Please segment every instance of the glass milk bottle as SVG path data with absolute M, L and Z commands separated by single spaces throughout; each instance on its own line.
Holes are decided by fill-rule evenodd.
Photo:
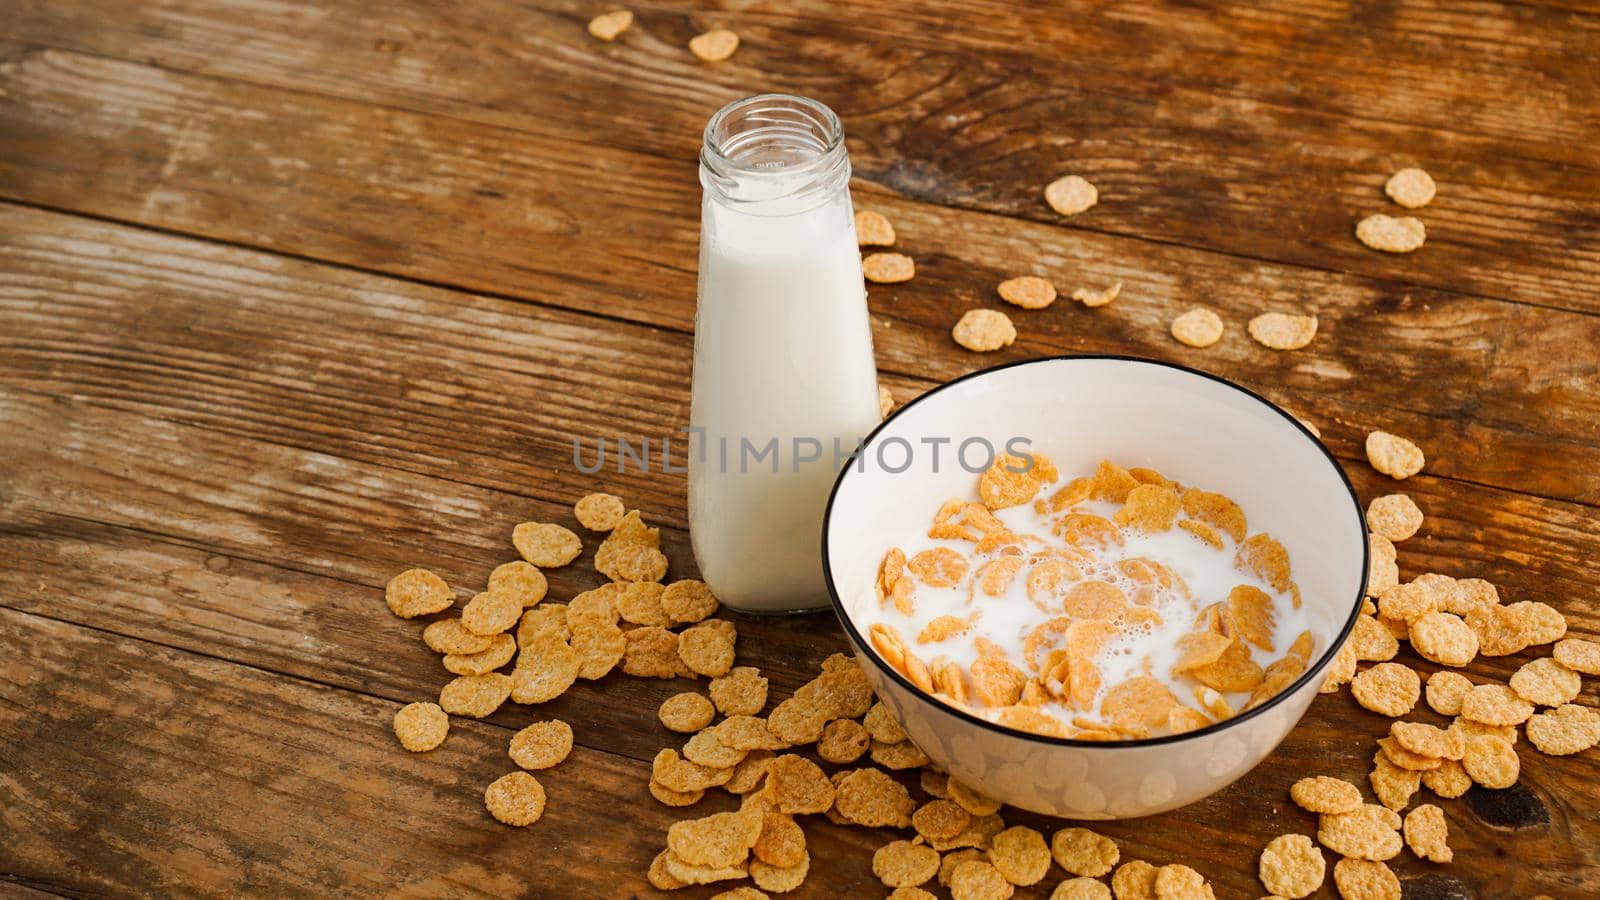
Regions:
M 725 605 L 748 612 L 790 612 L 827 606 L 819 546 L 823 511 L 836 471 L 880 418 L 871 334 L 849 190 L 850 167 L 839 120 L 829 108 L 808 98 L 770 93 L 733 102 L 714 115 L 705 129 L 700 168 L 703 196 L 688 474 L 691 539 L 702 578 Z

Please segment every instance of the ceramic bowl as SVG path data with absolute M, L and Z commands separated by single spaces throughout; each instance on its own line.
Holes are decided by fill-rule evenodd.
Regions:
M 1090 819 L 1132 818 L 1169 810 L 1209 796 L 1244 775 L 1277 746 L 1305 713 L 1358 614 L 1366 585 L 1367 543 L 1362 507 L 1337 461 L 1295 418 L 1260 396 L 1218 377 L 1173 364 L 1131 358 L 1098 356 L 1036 359 L 983 370 L 935 388 L 897 411 L 865 440 L 860 462 L 841 471 L 829 501 L 823 527 L 824 571 L 834 607 L 877 695 L 931 759 L 954 777 L 1007 804 L 1059 817 Z M 865 638 L 865 617 L 877 602 L 872 584 L 882 557 L 897 535 L 924 533 L 938 505 L 949 497 L 975 497 L 976 476 L 953 459 L 953 452 L 966 438 L 983 437 L 999 445 L 1012 436 L 1023 436 L 1067 473 L 1091 473 L 1100 459 L 1153 468 L 1178 481 L 1227 494 L 1246 510 L 1252 532 L 1269 532 L 1288 549 L 1317 645 L 1304 675 L 1270 700 L 1230 719 L 1181 735 L 1106 743 L 1047 737 L 999 725 L 931 698 L 885 661 Z M 950 438 L 937 458 L 928 449 L 936 438 Z

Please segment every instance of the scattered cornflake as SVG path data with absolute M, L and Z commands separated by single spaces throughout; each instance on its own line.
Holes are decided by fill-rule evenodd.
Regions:
M 665 805 L 675 807 L 685 807 L 695 805 L 703 798 L 704 790 L 698 789 L 691 791 L 677 791 L 667 787 L 652 777 L 649 782 L 649 791 L 657 800 Z
M 658 717 L 662 724 L 670 730 L 681 733 L 694 733 L 706 728 L 714 718 L 716 711 L 711 701 L 696 692 L 683 692 L 668 698 L 661 705 L 658 711 Z
M 1360 221 L 1356 227 L 1356 235 L 1360 242 L 1372 249 L 1393 253 L 1409 253 L 1422 247 L 1426 238 L 1426 230 L 1421 220 L 1411 216 L 1393 217 L 1383 214 L 1375 214 Z
M 1112 840 L 1087 828 L 1071 827 L 1057 830 L 1052 837 L 1050 848 L 1053 859 L 1068 873 L 1079 876 L 1098 877 L 1110 872 L 1120 858 L 1120 851 Z
M 1311 812 L 1322 814 L 1337 814 L 1353 812 L 1362 806 L 1362 798 L 1359 788 L 1350 782 L 1330 776 L 1314 776 L 1300 779 L 1290 789 L 1291 797 L 1297 805 Z
M 627 512 L 625 505 L 620 497 L 607 493 L 596 492 L 586 495 L 574 504 L 575 517 L 582 526 L 590 531 L 609 532 L 620 523 Z
M 765 863 L 782 868 L 798 865 L 804 861 L 807 851 L 805 835 L 801 827 L 792 816 L 769 810 L 763 816 L 759 835 L 751 849 L 755 857 Z
M 1486 725 L 1505 726 L 1514 726 L 1527 720 L 1534 711 L 1533 705 L 1519 696 L 1508 686 L 1497 684 L 1484 684 L 1473 687 L 1463 699 L 1460 716 Z
M 546 799 L 543 787 L 534 777 L 526 772 L 519 771 L 505 775 L 491 783 L 486 789 L 484 794 L 486 808 L 495 819 L 505 824 L 519 827 L 532 824 L 540 818 L 545 808 Z
M 930 840 L 949 840 L 962 833 L 971 824 L 971 815 L 957 804 L 947 799 L 935 799 L 917 809 L 913 814 L 911 820 L 912 826 L 918 834 Z
M 1299 834 L 1285 834 L 1274 838 L 1261 852 L 1258 867 L 1258 875 L 1262 883 L 1272 894 L 1293 900 L 1307 896 L 1315 891 L 1322 885 L 1325 875 L 1325 861 L 1321 852 L 1309 837 Z
M 938 871 L 940 863 L 940 854 L 930 847 L 905 840 L 896 840 L 879 848 L 873 855 L 872 870 L 884 885 L 893 888 L 919 886 L 934 878 Z
M 1396 766 L 1381 748 L 1374 756 L 1374 769 L 1369 776 L 1369 782 L 1374 794 L 1385 807 L 1397 811 L 1404 810 L 1421 784 L 1421 772 Z
M 1126 862 L 1119 866 L 1111 877 L 1111 888 L 1117 900 L 1155 900 L 1155 884 L 1159 869 L 1146 861 L 1134 859 Z
M 880 418 L 886 418 L 893 410 L 895 406 L 895 401 L 893 395 L 886 386 L 879 385 L 878 390 L 878 400 L 879 404 Z
M 1479 637 L 1459 616 L 1445 612 L 1429 612 L 1412 621 L 1409 626 L 1409 640 L 1415 650 L 1424 658 L 1440 664 L 1455 667 L 1465 666 L 1477 655 L 1479 648 Z
M 719 677 L 726 674 L 731 670 L 735 655 L 734 643 L 721 629 L 705 624 L 686 629 L 679 634 L 678 651 L 680 658 L 689 669 L 697 674 L 712 677 Z
M 1072 216 L 1085 211 L 1096 205 L 1098 201 L 1098 192 L 1094 185 L 1078 175 L 1069 175 L 1056 179 L 1044 188 L 1044 197 L 1048 205 L 1059 214 L 1065 216 Z
M 1406 208 L 1414 209 L 1424 207 L 1434 198 L 1436 191 L 1435 182 L 1427 172 L 1419 168 L 1407 167 L 1396 172 L 1387 180 L 1384 191 L 1393 201 Z
M 482 675 L 457 677 L 445 685 L 440 694 L 439 705 L 448 714 L 480 718 L 491 714 L 501 706 L 512 692 L 512 678 L 500 673 L 490 673 Z
M 1348 640 L 1351 648 L 1359 661 L 1383 662 L 1392 659 L 1398 651 L 1398 642 L 1385 626 L 1372 616 L 1364 615 L 1358 617 Z
M 842 765 L 852 763 L 866 753 L 871 744 L 870 735 L 860 723 L 850 719 L 838 719 L 827 724 L 817 744 L 818 755 L 827 762 Z
M 892 252 L 878 252 L 867 255 L 862 262 L 863 273 L 867 281 L 882 284 L 902 283 L 911 280 L 916 272 L 914 262 L 908 255 Z
M 1200 873 L 1190 867 L 1180 864 L 1167 864 L 1157 870 L 1154 888 L 1157 900 L 1208 900 L 1213 897 L 1213 890 Z
M 996 290 L 1002 300 L 1022 308 L 1033 310 L 1046 308 L 1054 302 L 1057 296 L 1056 288 L 1046 279 L 1036 276 L 1020 276 L 1001 282 Z
M 1439 796 L 1445 798 L 1454 798 L 1460 796 L 1472 787 L 1472 780 L 1458 760 L 1444 760 L 1439 767 L 1420 773 L 1422 784 Z
M 731 30 L 719 28 L 697 35 L 689 41 L 689 48 L 694 56 L 706 62 L 718 62 L 725 61 L 733 55 L 739 46 L 740 40 L 737 34 Z
M 540 770 L 553 767 L 566 759 L 573 747 L 573 734 L 569 725 L 561 719 L 532 723 L 514 735 L 509 746 L 509 756 L 521 769 Z
M 1092 878 L 1076 877 L 1061 881 L 1051 893 L 1049 900 L 1112 900 L 1112 891 L 1103 883 Z
M 1222 319 L 1213 311 L 1203 308 L 1194 308 L 1179 315 L 1171 323 L 1170 332 L 1177 341 L 1191 347 L 1206 348 L 1216 343 L 1223 335 L 1225 326 Z
M 1546 657 L 1533 660 L 1523 665 L 1509 680 L 1509 688 L 1521 698 L 1537 706 L 1558 707 L 1575 699 L 1581 691 L 1582 685 L 1579 674 L 1552 658 Z
M 512 594 L 487 591 L 476 594 L 462 609 L 461 623 L 468 632 L 483 636 L 492 636 L 508 630 L 517 624 L 524 608 L 520 598 Z
M 1384 862 L 1347 858 L 1337 862 L 1334 868 L 1334 882 L 1342 897 L 1364 900 L 1401 900 L 1402 894 L 1399 880 Z
M 535 566 L 523 560 L 516 560 L 497 566 L 491 573 L 488 579 L 488 591 L 492 593 L 509 594 L 517 598 L 524 608 L 530 608 L 540 603 L 548 593 L 548 582 L 546 576 Z
M 792 814 L 819 813 L 834 805 L 835 789 L 829 779 L 815 763 L 793 754 L 786 754 L 775 758 L 768 764 L 766 772 L 767 782 L 765 793 L 778 811 Z
M 406 705 L 395 714 L 393 724 L 395 735 L 405 749 L 412 752 L 424 752 L 433 750 L 442 744 L 448 735 L 449 721 L 445 712 L 437 703 L 417 702 Z
M 904 786 L 877 768 L 862 768 L 845 773 L 839 781 L 834 806 L 839 814 L 850 822 L 867 827 L 885 827 L 904 828 L 910 825 L 915 804 Z
M 454 604 L 455 596 L 443 579 L 430 571 L 422 569 L 411 569 L 397 575 L 388 582 L 385 591 L 386 604 L 392 613 L 399 617 L 408 619 L 441 612 Z
M 1525 728 L 1529 741 L 1544 754 L 1562 756 L 1582 752 L 1600 743 L 1600 713 L 1593 709 L 1568 703 L 1547 712 L 1532 716 L 1527 722 Z
M 463 654 L 448 654 L 443 657 L 443 667 L 454 675 L 482 675 L 500 668 L 512 659 L 517 649 L 515 639 L 509 634 L 499 634 L 492 637 L 488 648 L 477 653 Z
M 966 312 L 952 329 L 952 336 L 958 345 L 976 352 L 988 352 L 998 350 L 1013 343 L 1017 335 L 1016 329 L 1009 318 L 1003 312 L 987 309 L 973 309 Z
M 1002 831 L 994 836 L 987 851 L 989 860 L 1009 883 L 1019 886 L 1030 886 L 1042 880 L 1049 869 L 1052 858 L 1051 850 L 1046 846 L 1043 836 L 1036 830 L 1023 826 L 1013 826 Z
M 727 780 L 721 787 L 731 794 L 744 795 L 752 791 L 762 782 L 768 766 L 775 757 L 773 750 L 763 749 L 754 749 L 749 752 L 744 759 L 734 767 Z
M 1015 889 L 991 863 L 981 860 L 968 860 L 958 865 L 952 872 L 949 885 L 953 900 L 1005 900 L 1013 895 Z
M 678 654 L 679 635 L 663 628 L 648 626 L 642 626 L 623 633 L 627 645 L 621 665 L 625 673 L 640 677 L 673 678 L 688 672 Z
M 1276 312 L 1259 314 L 1249 321 L 1247 329 L 1251 337 L 1259 343 L 1271 349 L 1283 351 L 1300 349 L 1310 344 L 1316 335 L 1318 324 L 1317 317 Z
M 571 646 L 558 640 L 547 639 L 542 642 L 529 645 L 521 653 L 509 679 L 511 700 L 520 704 L 536 704 L 546 702 L 560 696 L 573 684 L 579 673 L 581 661 Z
M 1403 541 L 1414 535 L 1422 525 L 1424 518 L 1422 511 L 1408 495 L 1396 493 L 1375 498 L 1369 505 L 1366 515 L 1366 520 L 1371 531 L 1395 542 Z
M 634 12 L 623 9 L 600 14 L 591 19 L 588 25 L 588 32 L 597 39 L 608 42 L 612 41 L 630 28 L 634 20 Z
M 1401 826 L 1401 819 L 1396 812 L 1378 804 L 1365 804 L 1353 812 L 1339 814 L 1323 814 L 1319 819 L 1317 840 L 1329 849 L 1344 856 L 1377 861 L 1391 859 L 1400 852 L 1403 843 L 1398 830 Z
M 494 643 L 494 634 L 478 634 L 468 630 L 459 619 L 444 619 L 429 624 L 423 631 L 423 640 L 428 647 L 438 653 L 445 654 L 467 655 L 480 653 L 490 649 Z
M 1592 676 L 1600 675 L 1600 644 L 1594 641 L 1576 638 L 1567 638 L 1557 641 L 1551 651 L 1555 660 L 1573 671 Z
M 1078 288 L 1073 291 L 1072 299 L 1081 303 L 1087 308 L 1098 308 L 1108 305 L 1118 297 L 1123 285 L 1122 281 L 1118 280 L 1103 288 L 1096 290 L 1085 288 Z
M 1423 451 L 1414 443 L 1404 438 L 1381 431 L 1374 431 L 1367 436 L 1365 447 L 1368 460 L 1376 470 L 1399 481 L 1421 472 L 1425 462 Z
M 892 246 L 897 240 L 896 232 L 891 222 L 884 216 L 876 211 L 862 210 L 854 214 L 855 228 L 859 246 Z
M 1502 738 L 1489 735 L 1479 735 L 1467 739 L 1466 753 L 1462 761 L 1462 766 L 1475 783 L 1490 789 L 1505 789 L 1516 783 L 1520 770 L 1520 760 L 1511 743 Z
M 759 889 L 750 886 L 744 885 L 713 895 L 709 900 L 770 900 L 770 896 Z
M 1424 804 L 1415 808 L 1405 816 L 1403 827 L 1404 839 L 1407 845 L 1419 858 L 1438 863 L 1450 863 L 1453 858 L 1453 852 L 1447 843 L 1447 825 L 1443 810 L 1434 804 Z
M 661 605 L 673 623 L 691 623 L 700 622 L 714 613 L 718 607 L 718 601 L 704 582 L 692 579 L 683 579 L 667 585 L 661 596 Z
M 973 815 L 978 817 L 992 815 L 998 812 L 1002 805 L 1000 801 L 986 796 L 953 777 L 948 779 L 947 786 L 949 798 Z
M 780 867 L 772 866 L 759 860 L 752 860 L 749 865 L 749 873 L 751 877 L 760 888 L 775 893 L 786 893 L 800 887 L 809 872 L 809 853 L 800 864 L 788 867 Z

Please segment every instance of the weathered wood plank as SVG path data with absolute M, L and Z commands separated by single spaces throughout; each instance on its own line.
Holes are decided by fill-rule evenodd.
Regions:
M 872 291 L 880 365 L 888 371 L 945 379 L 994 361 L 1059 352 L 1127 352 L 1215 369 L 1260 389 L 1315 420 L 1349 422 L 1327 434 L 1337 452 L 1358 458 L 1366 430 L 1381 427 L 1409 433 L 1433 452 L 1442 474 L 1554 497 L 1600 501 L 1600 364 L 1586 348 L 1600 345 L 1600 318 L 1403 288 L 1393 284 L 1281 266 L 1245 265 L 1231 257 L 933 207 L 874 193 L 860 198 L 899 221 L 905 248 L 922 262 L 913 283 Z M 672 202 L 643 207 L 604 187 L 541 194 L 547 219 L 573 223 L 566 237 L 535 228 L 468 244 L 454 261 L 423 239 L 420 264 L 396 264 L 411 275 L 456 275 L 489 290 L 516 291 L 548 302 L 686 328 L 692 320 L 695 185 L 685 169 Z M 279 133 L 311 139 L 285 149 L 291 172 L 404 165 L 421 182 L 463 157 L 514 146 L 507 138 L 472 144 L 447 120 L 410 117 L 391 143 L 366 139 L 369 128 L 326 124 L 371 111 L 355 106 L 311 120 L 293 118 L 303 103 L 272 92 L 184 80 L 143 68 L 51 55 L 27 66 L 49 85 L 58 60 L 124 75 L 145 88 L 152 112 L 135 128 L 95 126 L 79 147 L 165 135 L 139 157 L 183 159 L 182 145 L 206 144 L 212 162 L 249 155 L 230 141 L 249 123 L 209 111 L 270 109 Z M 381 267 L 407 255 L 384 236 L 399 225 L 405 234 L 440 233 L 456 189 L 447 187 L 305 229 L 276 211 L 304 196 L 296 176 L 265 182 L 179 165 L 163 191 L 184 185 L 179 212 L 157 223 L 245 241 L 265 229 L 280 236 L 263 244 L 302 253 L 330 247 L 340 262 Z M 1065 289 L 1123 279 L 1126 291 L 1113 307 L 1092 314 L 1065 299 L 1044 313 L 1017 313 L 1023 336 L 1015 348 L 983 358 L 956 350 L 947 335 L 950 325 L 968 304 L 994 304 L 992 284 L 1024 270 L 1050 275 Z M 564 368 L 576 325 L 512 342 L 495 340 L 509 327 L 526 333 L 540 317 L 493 315 L 495 335 L 439 334 L 495 355 L 468 354 L 465 361 L 550 377 Z M 686 336 L 640 331 L 655 361 L 617 393 L 670 414 L 641 433 L 663 434 L 680 428 L 688 369 Z M 1242 331 L 1248 317 L 1265 308 L 1309 310 L 1322 316 L 1322 335 L 1307 351 L 1280 355 L 1253 344 Z M 24 175 L 34 199 L 52 203 L 84 195 L 79 180 L 99 170 L 88 155 L 74 166 L 56 138 L 38 140 L 35 172 L 76 172 L 57 181 Z M 1184 349 L 1165 333 L 1170 318 L 1197 301 L 1225 312 L 1233 328 L 1223 343 L 1205 352 Z M 81 254 L 53 239 L 28 255 L 70 284 L 80 280 Z M 667 184 L 674 177 L 647 157 L 596 151 L 612 170 Z M 402 317 L 387 316 L 384 329 L 363 334 L 330 334 L 317 323 L 308 339 L 361 341 L 364 354 L 405 352 L 379 339 Z M 162 252 L 144 266 L 191 297 L 191 276 L 166 273 L 169 238 L 115 238 Z M 604 372 L 639 371 L 627 358 L 634 338 L 604 333 Z M 587 395 L 569 399 L 590 408 L 538 420 L 588 435 L 597 404 Z M 132 214 L 146 192 L 137 187 L 105 212 Z M 366 287 L 343 293 L 342 311 L 367 309 Z M 632 259 L 629 248 L 640 233 L 650 235 L 651 260 Z M 115 336 L 109 323 L 55 323 L 53 334 L 82 327 Z M 503 406 L 487 371 L 482 410 Z M 480 245 L 514 249 L 517 260 L 478 254 Z M 140 305 L 103 303 L 114 315 L 139 316 Z M 537 174 L 541 183 L 568 184 L 559 168 Z M 179 255 L 208 258 L 219 250 L 186 245 Z M 315 277 L 347 285 L 360 281 L 342 273 Z M 440 396 L 423 383 L 412 402 Z M 496 193 L 517 194 L 506 182 L 489 181 Z M 335 362 L 342 379 L 363 374 Z M 403 332 L 419 340 L 426 329 L 408 325 Z M 110 290 L 128 293 L 120 271 Z M 298 344 L 288 340 L 278 353 L 296 355 Z M 284 369 L 291 380 L 317 368 Z M 280 264 L 248 262 L 251 273 Z M 405 431 L 430 426 L 414 419 Z M 651 217 L 657 225 L 628 227 Z
M 640 149 L 688 163 L 707 114 L 741 92 L 792 88 L 824 97 L 845 116 L 859 173 L 912 197 L 1055 222 L 1037 194 L 1042 185 L 1069 167 L 1100 183 L 1104 201 L 1070 228 L 1111 232 L 1511 299 L 1594 311 L 1600 174 L 1582 151 L 1600 135 L 1594 85 L 1559 75 L 1600 51 L 1600 27 L 1593 18 L 1504 6 L 1460 16 L 1436 9 L 1371 21 L 1321 11 L 1232 9 L 1222 15 L 1146 9 L 1031 14 L 959 9 L 933 31 L 901 13 L 856 11 L 845 17 L 825 3 L 781 13 L 694 14 L 680 7 L 649 8 L 624 41 L 603 45 L 583 33 L 589 7 L 566 3 L 561 13 L 494 4 L 448 15 L 421 4 L 322 6 L 311 15 L 274 4 L 216 8 L 178 4 L 134 11 L 59 4 L 24 5 L 5 31 L 16 38 L 285 87 L 444 113 L 573 142 Z M 1434 230 L 1425 252 L 1398 260 L 1359 247 L 1350 234 L 1355 220 L 1372 211 L 1395 211 L 1378 189 L 1389 170 L 1424 162 L 1446 187 L 1424 215 Z M 747 42 L 734 60 L 710 70 L 684 53 L 683 41 L 713 20 L 738 26 Z

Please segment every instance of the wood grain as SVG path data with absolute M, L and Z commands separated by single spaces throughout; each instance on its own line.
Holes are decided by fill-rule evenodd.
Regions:
M 191 3 L 133 10 L 103 4 L 23 4 L 4 33 L 22 40 L 494 124 L 571 142 L 643 149 L 672 161 L 690 161 L 709 112 L 744 92 L 792 89 L 824 98 L 845 116 L 859 173 L 911 197 L 1054 222 L 1038 195 L 1041 186 L 1070 167 L 1100 184 L 1105 202 L 1070 226 L 1218 249 L 1238 256 L 1359 272 L 1417 285 L 1596 311 L 1588 284 L 1600 269 L 1595 206 L 1600 173 L 1581 149 L 1600 137 L 1595 81 L 1556 75 L 1600 51 L 1595 17 L 1504 6 L 1499 18 L 1441 12 L 1351 18 L 1287 4 L 1264 14 L 1240 5 L 1221 16 L 1145 7 L 1095 14 L 1086 7 L 1027 18 L 975 4 L 937 14 L 949 25 L 929 32 L 899 13 L 842 17 L 820 2 L 779 14 L 694 12 L 682 5 L 655 6 L 619 43 L 601 44 L 583 32 L 588 6 L 535 10 L 503 0 L 447 16 L 423 3 L 386 4 L 381 13 L 352 0 L 300 18 L 273 3 L 222 9 Z M 1428 251 L 1398 260 L 1363 248 L 1352 239 L 1353 222 L 1370 212 L 1395 212 L 1379 189 L 1391 170 L 1424 162 L 1447 187 L 1424 215 L 1435 227 Z M 689 36 L 713 23 L 736 25 L 746 39 L 740 55 L 710 71 L 682 51 Z
M 1548 496 L 1600 500 L 1600 362 L 1584 348 L 1600 345 L 1600 317 L 1401 288 L 1385 282 L 1264 264 L 1154 243 L 1079 232 L 864 193 L 858 202 L 882 209 L 900 223 L 903 245 L 922 262 L 914 282 L 873 292 L 879 362 L 885 371 L 945 379 L 1003 359 L 1062 352 L 1128 352 L 1221 370 L 1315 420 L 1349 422 L 1327 436 L 1338 451 L 1355 457 L 1369 429 L 1405 432 L 1431 450 L 1442 474 Z M 534 161 L 560 152 L 553 146 L 520 150 L 513 134 L 462 134 L 460 123 L 167 75 L 151 69 L 53 53 L 27 57 L 0 103 L 16 113 L 15 143 L 32 161 L 0 176 L 0 186 L 36 203 L 88 205 L 90 211 L 335 260 L 684 329 L 692 322 L 697 187 L 689 174 L 637 153 L 595 151 L 590 160 L 624 178 L 622 188 L 586 187 L 568 163 L 549 167 Z M 986 357 L 952 352 L 947 329 L 966 305 L 996 304 L 991 285 L 1022 270 L 1049 275 L 1064 288 L 1125 281 L 1125 297 L 1096 315 L 1065 301 L 1043 314 L 1018 314 L 1024 337 L 1012 350 Z M 1249 342 L 1241 326 L 1262 309 L 1304 310 L 1322 317 L 1322 337 L 1303 353 L 1277 354 Z M 1222 310 L 1234 327 L 1223 344 L 1202 353 L 1182 348 L 1165 333 L 1171 317 L 1196 302 Z M 537 197 L 540 210 L 467 208 L 468 222 L 495 222 L 493 240 L 470 239 L 436 225 L 457 214 L 467 185 L 497 198 Z M 404 173 L 393 196 L 339 212 L 305 208 L 340 195 L 340 185 L 373 170 Z M 134 148 L 129 158 L 149 160 L 136 178 L 108 177 L 95 149 L 109 142 Z M 90 98 L 108 82 L 124 84 L 129 100 L 104 119 Z M 386 235 L 396 230 L 422 236 L 402 251 Z M 40 131 L 28 122 L 58 122 L 65 131 Z M 54 117 L 22 116 L 38 108 L 59 110 Z M 1420 382 L 1429 384 L 1428 403 L 1417 403 Z M 550 186 L 531 193 L 518 179 Z M 261 169 L 234 162 L 263 157 Z M 641 196 L 627 185 L 655 184 Z M 261 120 L 280 124 L 263 135 Z

